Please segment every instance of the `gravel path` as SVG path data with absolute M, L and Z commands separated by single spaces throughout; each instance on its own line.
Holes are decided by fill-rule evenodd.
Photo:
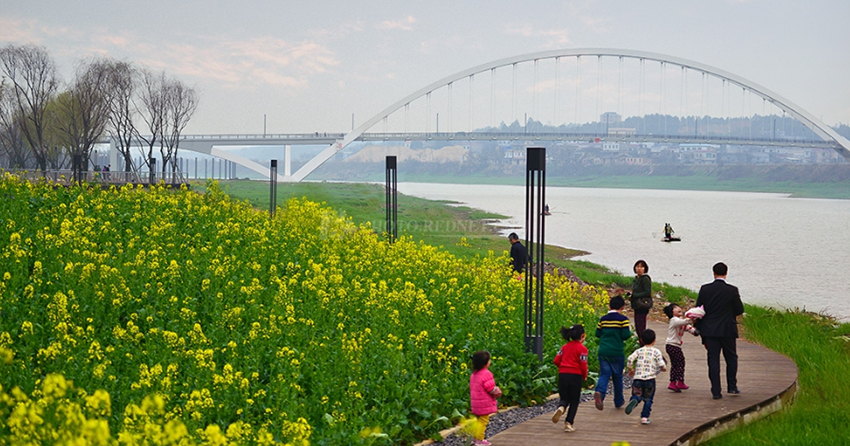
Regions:
M 544 414 L 551 414 L 557 409 L 559 400 L 555 398 L 542 405 L 522 408 L 516 408 L 503 412 L 492 415 L 486 430 L 485 439 L 493 436 L 513 426 Z M 463 446 L 469 444 L 461 437 L 451 434 L 445 438 L 442 442 L 431 443 L 436 446 L 442 445 L 447 446 Z M 628 401 L 630 393 L 625 390 L 631 388 L 631 379 L 625 372 L 623 377 L 624 385 L 624 397 Z M 593 392 L 588 393 L 583 393 L 580 399 L 581 403 L 593 402 Z M 609 382 L 608 395 L 613 395 L 613 387 Z

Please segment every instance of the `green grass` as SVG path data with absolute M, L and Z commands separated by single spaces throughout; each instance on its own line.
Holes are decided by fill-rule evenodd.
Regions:
M 850 324 L 836 324 L 833 320 L 808 313 L 771 310 L 759 307 L 747 306 L 743 325 L 746 338 L 789 357 L 794 361 L 799 370 L 797 399 L 788 409 L 725 435 L 705 444 L 712 445 L 850 445 L 850 411 L 847 406 L 850 401 L 850 386 L 847 381 L 850 359 Z

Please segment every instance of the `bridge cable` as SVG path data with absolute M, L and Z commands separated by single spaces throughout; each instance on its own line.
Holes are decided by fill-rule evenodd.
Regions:
M 763 105 L 762 108 L 762 134 L 766 133 L 765 125 L 768 120 L 766 114 L 766 102 L 767 102 L 765 98 L 762 98 Z
M 452 95 L 453 91 L 453 82 L 449 82 L 447 87 L 448 101 L 448 124 L 447 129 L 450 134 L 453 130 L 453 117 L 452 113 L 453 101 Z
M 494 125 L 495 113 L 495 68 L 491 68 L 490 73 L 491 71 L 490 95 L 490 126 L 495 129 Z
M 471 133 L 474 129 L 473 120 L 473 104 L 474 82 L 474 74 L 469 75 L 469 118 L 468 129 Z
M 687 120 L 685 91 L 687 78 L 686 77 L 686 69 L 683 65 L 681 68 L 680 97 L 680 116 L 677 120 L 680 124 L 681 129 L 681 118 L 685 117 L 686 120 L 685 125 L 686 130 L 689 122 L 689 120 Z
M 664 62 L 661 62 L 661 98 L 659 98 L 661 109 L 661 117 L 664 121 L 664 135 L 665 137 L 669 135 L 667 131 L 667 68 L 664 64 Z
M 536 118 L 537 112 L 536 114 L 537 98 L 537 87 L 538 65 L 539 59 L 535 59 L 534 62 L 533 80 L 532 99 L 532 116 Z M 528 129 L 526 128 L 526 133 Z M 527 127 L 527 122 L 526 123 L 526 127 Z
M 430 134 L 430 128 L 431 96 L 431 92 L 427 92 L 426 95 L 426 114 L 425 118 L 426 122 L 426 133 Z
M 582 127 L 580 120 L 581 95 L 581 91 L 580 87 L 581 83 L 581 71 L 580 67 L 581 63 L 581 57 L 580 55 L 576 57 L 576 88 L 575 111 L 575 121 L 579 129 L 583 128 Z
M 623 58 L 621 55 L 619 58 L 618 87 L 617 94 L 617 113 L 624 116 L 621 106 L 621 92 L 623 84 Z
M 727 117 L 726 104 L 726 89 L 727 91 L 726 82 L 726 78 L 722 79 L 721 94 L 721 138 L 723 134 L 722 132 L 724 123 L 728 123 Z
M 600 93 L 601 71 L 601 60 L 602 56 L 598 54 L 597 59 L 597 73 L 596 96 L 596 114 L 595 119 L 597 123 L 596 128 L 596 132 L 598 136 L 601 133 L 600 124 L 601 119 L 600 118 L 599 108 L 600 104 Z
M 559 100 L 558 96 L 560 86 L 559 83 L 559 73 L 560 57 L 555 57 L 555 79 L 554 102 L 554 116 L 553 123 L 556 127 L 560 125 L 559 118 Z
M 708 83 L 709 83 L 711 79 L 709 77 L 708 79 L 704 79 L 706 83 L 706 105 L 707 113 L 706 117 L 708 120 L 707 133 L 710 137 L 711 131 L 711 126 L 712 120 L 710 114 L 710 101 L 711 97 L 708 93 L 708 87 L 709 89 Z
M 645 60 L 641 58 L 640 77 L 640 81 L 641 85 L 640 90 L 640 97 L 639 101 L 642 108 L 641 120 L 643 125 L 643 134 L 646 135 L 647 134 L 646 123 L 646 105 L 644 101 L 644 96 L 646 89 L 646 82 L 645 73 L 646 67 Z
M 518 122 L 516 112 L 516 87 L 517 67 L 517 63 L 513 63 L 512 86 L 511 109 L 511 118 Z M 513 122 L 510 123 L 513 124 Z
M 746 101 L 747 91 L 746 89 L 742 89 L 742 113 L 744 113 L 744 107 L 746 107 L 746 114 L 748 126 L 748 140 L 752 141 L 752 117 L 750 111 L 750 102 Z

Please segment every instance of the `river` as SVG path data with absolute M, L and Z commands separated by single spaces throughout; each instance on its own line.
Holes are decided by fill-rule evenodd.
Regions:
M 647 260 L 653 280 L 697 290 L 712 279 L 711 266 L 721 260 L 729 266 L 728 282 L 739 287 L 744 302 L 768 307 L 797 308 L 829 314 L 845 321 L 850 320 L 847 280 L 850 276 L 850 200 L 789 198 L 787 194 L 732 192 L 547 187 L 546 200 L 552 213 L 546 220 L 545 243 L 591 252 L 578 258 L 606 266 L 623 274 L 632 274 L 632 266 L 637 259 Z M 510 216 L 499 224 L 515 228 L 521 239 L 524 235 L 525 190 L 523 186 L 398 183 L 399 193 L 435 200 L 452 200 L 474 208 Z M 670 223 L 682 241 L 668 244 L 660 241 L 665 223 Z

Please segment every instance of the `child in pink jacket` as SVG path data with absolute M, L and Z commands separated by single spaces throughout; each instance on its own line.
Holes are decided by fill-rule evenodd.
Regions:
M 470 378 L 470 387 L 471 409 L 471 413 L 477 417 L 477 426 L 473 430 L 474 444 L 479 445 L 490 445 L 490 442 L 484 439 L 486 427 L 489 422 L 490 415 L 497 412 L 498 406 L 496 399 L 501 396 L 502 392 L 500 388 L 496 386 L 494 378 L 492 374 L 489 370 L 491 356 L 488 351 L 476 351 L 472 356 L 473 372 Z

